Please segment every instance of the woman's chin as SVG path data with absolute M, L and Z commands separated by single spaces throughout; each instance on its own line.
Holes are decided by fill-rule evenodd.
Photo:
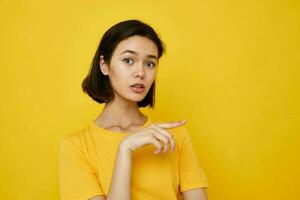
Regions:
M 142 101 L 145 97 L 146 95 L 142 93 L 138 94 L 129 95 L 131 96 L 127 98 L 130 99 L 132 101 L 137 102 Z

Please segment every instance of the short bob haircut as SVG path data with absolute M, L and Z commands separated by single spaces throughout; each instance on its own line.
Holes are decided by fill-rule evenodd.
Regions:
M 119 42 L 133 36 L 137 35 L 145 37 L 153 41 L 157 48 L 158 52 L 158 58 L 160 58 L 165 51 L 165 45 L 153 28 L 140 20 L 132 19 L 128 20 L 122 21 L 114 25 L 105 32 L 102 38 L 92 61 L 89 71 L 88 75 L 83 80 L 81 85 L 84 93 L 86 93 L 94 100 L 99 103 L 105 103 L 109 102 L 114 99 L 114 94 L 108 76 L 104 75 L 100 69 L 100 56 L 103 55 L 104 62 L 110 64 L 112 55 Z M 148 93 L 142 101 L 138 102 L 138 107 L 145 107 L 149 105 L 152 109 L 154 107 L 155 95 L 155 80 L 151 86 Z

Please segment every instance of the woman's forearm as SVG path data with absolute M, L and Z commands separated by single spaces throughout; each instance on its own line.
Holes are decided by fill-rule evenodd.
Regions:
M 125 146 L 121 144 L 118 149 L 118 151 L 114 167 L 111 184 L 110 183 L 110 188 L 106 199 L 109 200 L 130 200 L 131 198 L 131 159 L 132 155 L 130 150 Z

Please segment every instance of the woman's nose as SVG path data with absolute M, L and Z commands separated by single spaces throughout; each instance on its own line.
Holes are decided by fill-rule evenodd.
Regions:
M 135 72 L 135 76 L 138 76 L 143 77 L 145 73 L 145 70 L 143 64 L 138 64 Z

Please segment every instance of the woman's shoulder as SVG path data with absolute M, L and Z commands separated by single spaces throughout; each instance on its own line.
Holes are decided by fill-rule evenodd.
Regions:
M 78 146 L 79 146 L 85 142 L 89 136 L 89 127 L 90 126 L 86 125 L 83 127 L 78 129 L 67 133 L 60 138 L 60 143 L 63 144 L 68 143 L 72 143 Z

